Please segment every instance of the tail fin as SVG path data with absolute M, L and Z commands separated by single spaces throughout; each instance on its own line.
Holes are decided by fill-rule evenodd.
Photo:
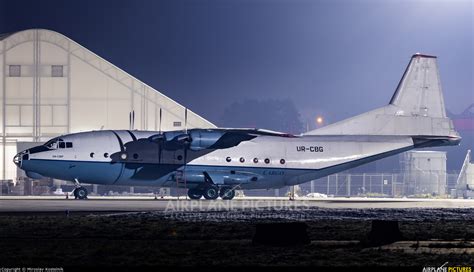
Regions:
M 431 56 L 419 54 L 413 55 L 393 96 L 388 105 L 330 125 L 305 133 L 305 135 L 395 135 L 418 136 L 447 136 L 460 138 L 455 131 L 451 120 L 446 115 L 436 58 L 435 56 Z
M 437 64 L 435 56 L 417 54 L 413 55 L 397 88 L 389 104 L 396 106 L 405 114 L 415 116 L 426 116 L 438 118 L 445 118 L 446 116 L 442 91 Z

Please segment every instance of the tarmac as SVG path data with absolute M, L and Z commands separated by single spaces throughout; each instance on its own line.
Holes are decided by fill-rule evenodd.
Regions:
M 0 248 L 5 249 L 0 256 L 0 264 L 9 267 L 68 267 L 72 265 L 84 266 L 88 271 L 91 265 L 99 268 L 113 264 L 114 268 L 140 265 L 153 266 L 183 266 L 187 267 L 217 265 L 222 267 L 241 266 L 266 266 L 272 269 L 277 265 L 334 267 L 353 266 L 403 267 L 417 265 L 438 267 L 447 262 L 453 266 L 472 266 L 474 217 L 474 200 L 454 199 L 376 198 L 347 198 L 298 198 L 292 201 L 284 197 L 238 197 L 230 201 L 217 200 L 211 201 L 169 197 L 155 199 L 151 196 L 104 197 L 90 196 L 88 200 L 76 200 L 62 196 L 43 197 L 33 196 L 16 197 L 0 195 Z M 307 245 L 282 247 L 253 244 L 253 238 L 259 224 L 283 223 L 303 222 L 311 243 Z M 373 247 L 364 245 L 374 220 L 397 221 L 404 240 L 390 244 Z M 294 237 L 291 231 L 272 230 L 273 235 Z M 416 266 L 418 272 L 424 270 Z
M 465 209 L 474 208 L 474 199 L 419 199 L 413 198 L 362 198 L 358 197 L 342 198 L 298 198 L 294 201 L 284 197 L 237 197 L 232 200 L 190 200 L 185 197 L 167 197 L 155 199 L 154 197 L 109 197 L 91 196 L 86 200 L 76 200 L 72 198 L 67 199 L 62 196 L 0 196 L 0 214 L 21 213 L 78 211 L 83 212 L 153 212 L 180 211 L 193 212 L 250 210 L 269 209 L 308 208 L 315 209 L 319 208 L 330 209 L 424 209 Z

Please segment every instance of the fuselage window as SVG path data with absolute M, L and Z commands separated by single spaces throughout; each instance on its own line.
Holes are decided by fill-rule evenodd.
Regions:
M 242 163 L 246 162 L 245 161 L 245 160 L 242 156 L 239 161 Z
M 136 159 L 138 159 L 139 155 L 135 153 L 134 155 L 133 153 L 133 158 Z
M 104 153 L 104 157 L 107 158 L 108 158 L 109 154 L 108 153 Z
M 253 161 L 254 163 L 258 163 L 259 159 L 258 161 L 258 158 L 254 158 Z
M 229 157 L 227 157 L 226 160 L 227 162 L 231 162 L 231 158 Z
M 281 159 L 280 162 L 280 164 L 285 164 L 285 159 Z
M 267 158 L 263 161 L 267 164 L 271 163 L 270 162 L 270 159 Z
M 91 158 L 95 157 L 94 156 L 94 152 L 91 152 L 90 155 Z

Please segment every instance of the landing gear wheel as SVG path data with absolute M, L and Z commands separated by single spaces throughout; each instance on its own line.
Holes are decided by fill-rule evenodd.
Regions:
M 188 197 L 191 199 L 199 199 L 203 196 L 203 192 L 201 190 L 195 189 L 189 189 L 188 192 Z
M 217 186 L 209 186 L 204 189 L 203 194 L 204 198 L 210 200 L 214 200 L 218 198 L 219 194 L 219 190 Z
M 79 187 L 75 189 L 74 192 L 75 199 L 87 199 L 87 197 L 88 193 L 86 188 L 82 187 Z
M 235 194 L 235 190 L 231 190 L 233 189 L 228 187 L 224 187 L 220 189 L 220 197 L 224 200 L 230 200 L 234 198 Z

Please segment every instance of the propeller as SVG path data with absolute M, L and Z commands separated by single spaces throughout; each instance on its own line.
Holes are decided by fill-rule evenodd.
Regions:
M 162 108 L 160 108 L 159 119 L 159 123 L 160 121 L 159 126 L 159 132 L 160 136 L 162 133 L 162 129 L 161 131 L 162 125 Z
M 130 114 L 130 130 L 133 130 L 134 129 L 135 113 L 133 109 L 132 112 Z
M 159 123 L 159 134 L 158 134 L 163 140 L 163 136 L 161 128 L 162 126 L 162 109 L 160 106 Z M 159 152 L 158 157 L 158 161 L 161 165 L 162 149 L 162 140 L 158 142 L 158 148 Z
M 185 108 L 185 117 L 184 121 L 185 129 L 185 134 L 183 135 L 178 135 L 177 137 L 179 142 L 183 141 L 183 158 L 183 176 L 185 190 L 187 187 L 186 176 L 187 156 L 188 152 L 187 152 L 192 139 L 191 140 L 191 136 L 188 134 L 187 127 L 187 108 Z M 186 193 L 186 197 L 187 199 L 187 195 Z
M 135 114 L 133 109 L 129 114 L 129 130 L 133 130 L 134 128 L 134 124 Z

